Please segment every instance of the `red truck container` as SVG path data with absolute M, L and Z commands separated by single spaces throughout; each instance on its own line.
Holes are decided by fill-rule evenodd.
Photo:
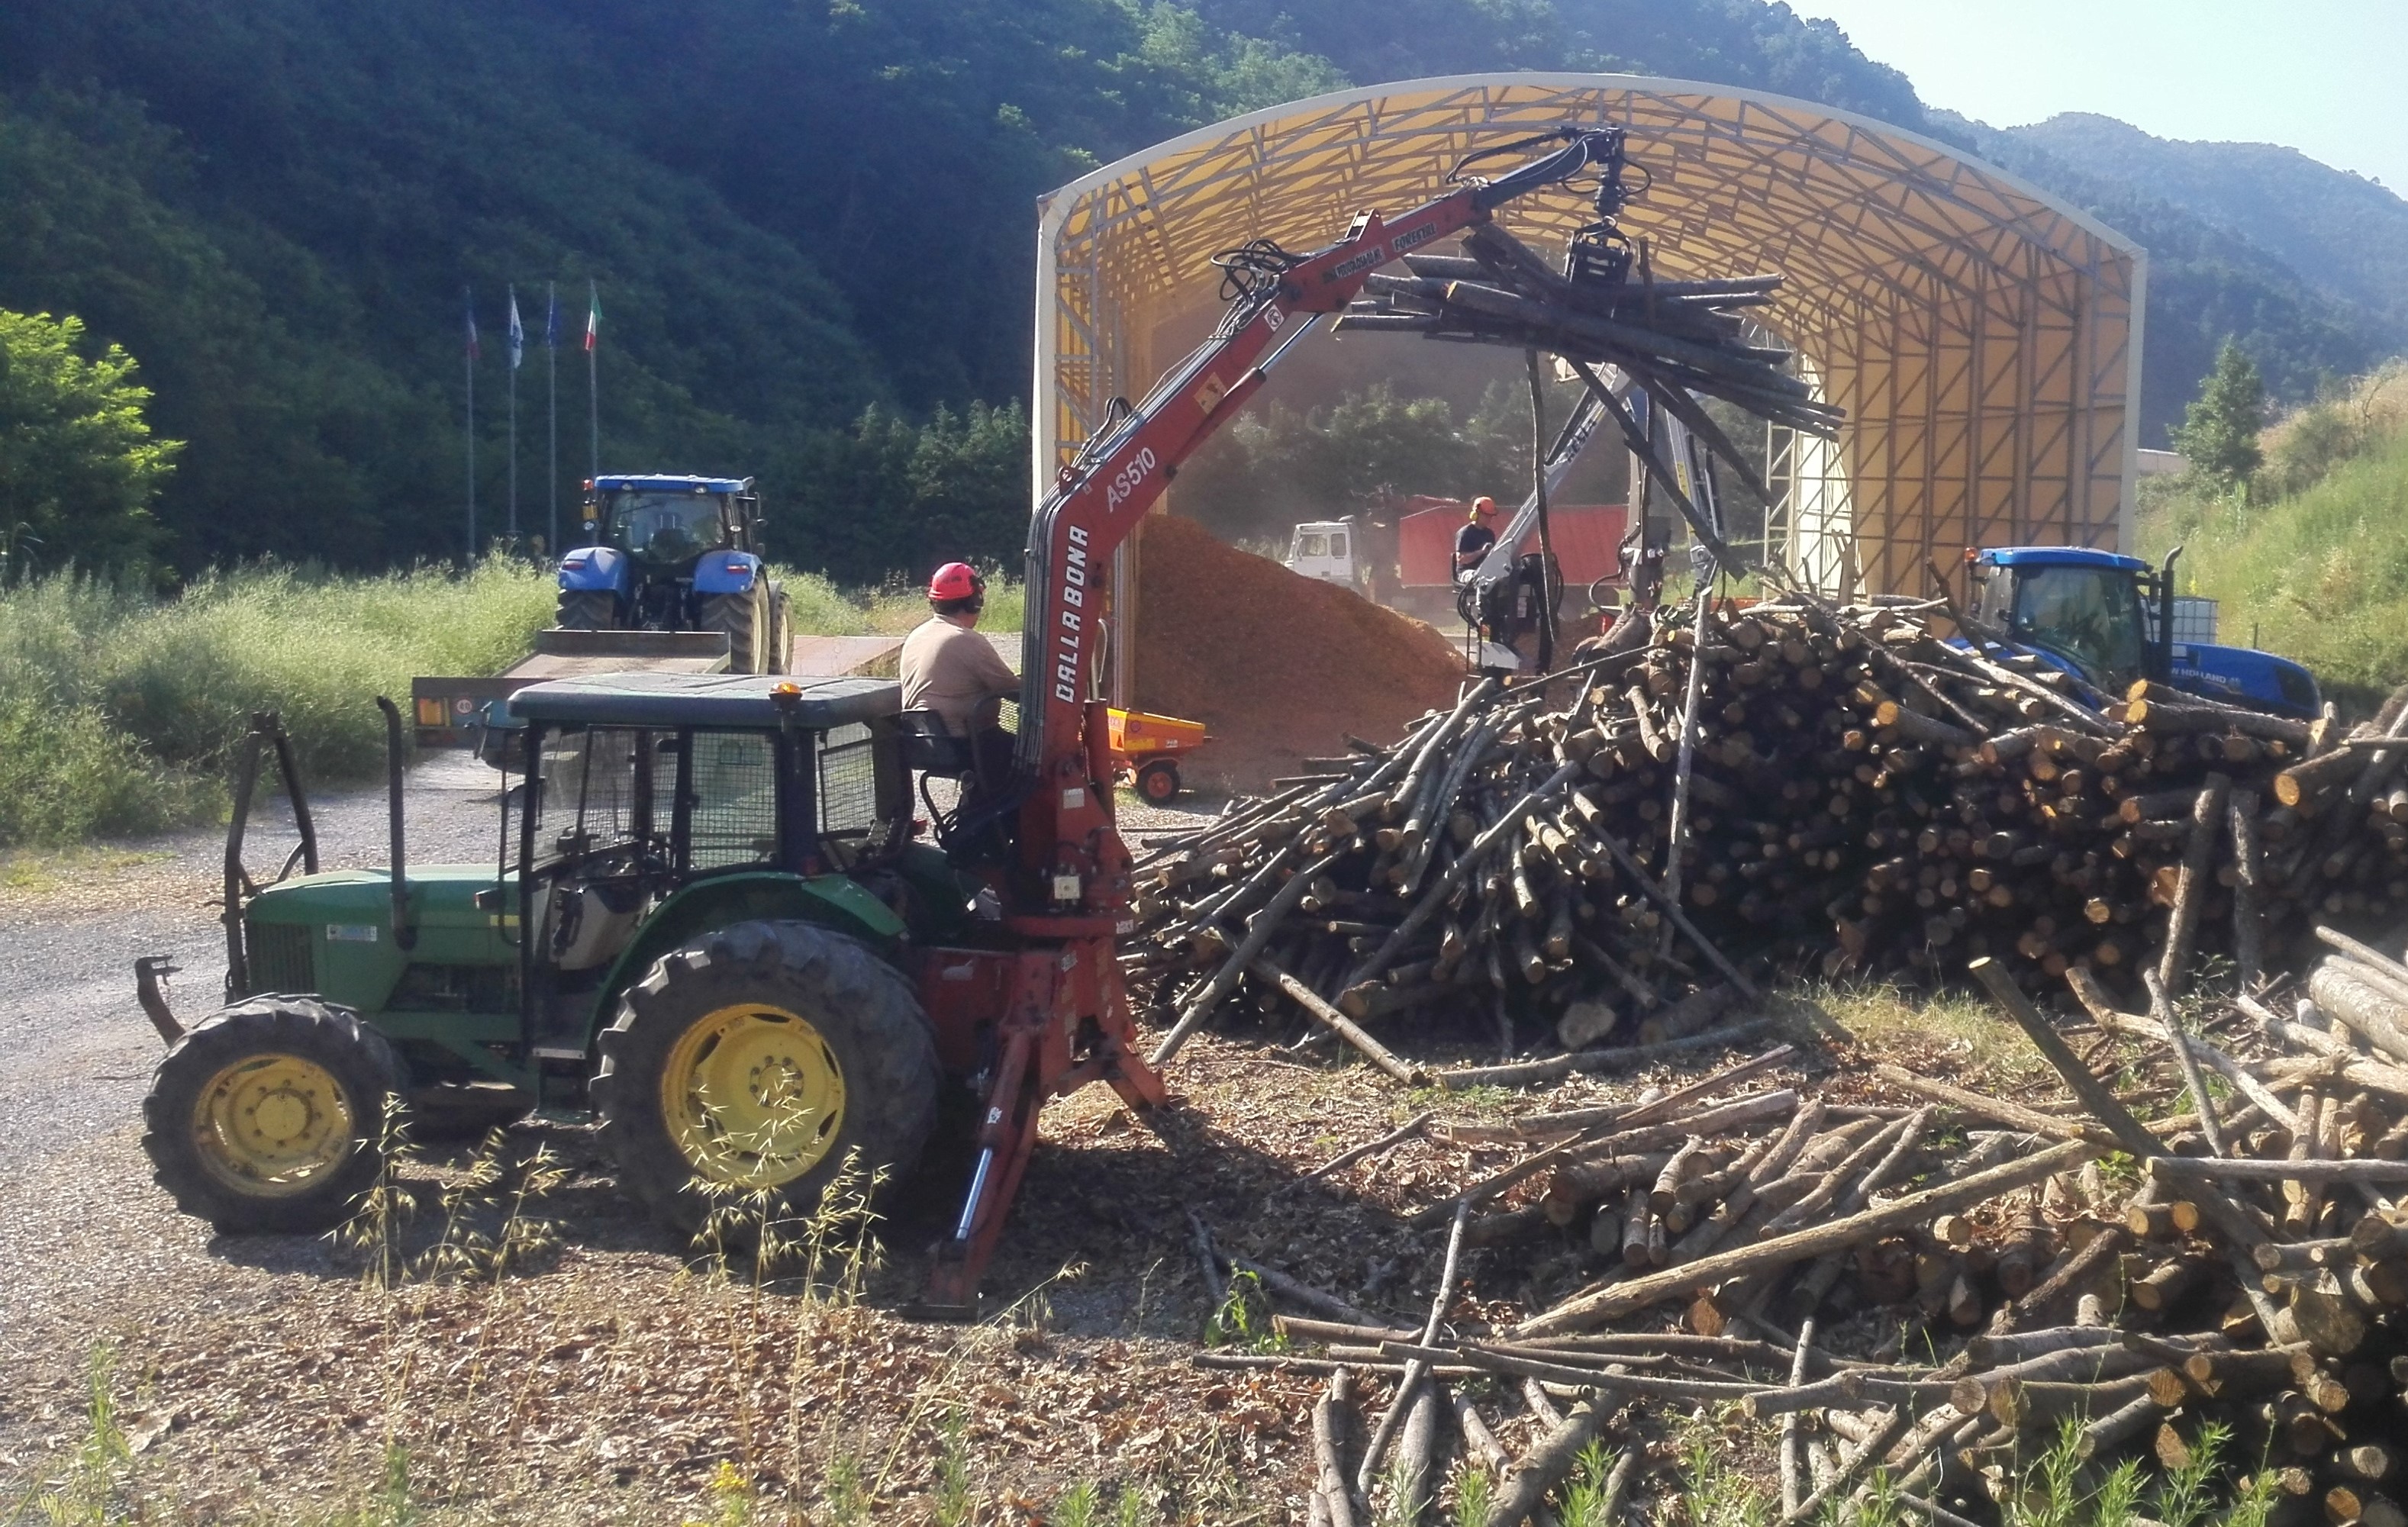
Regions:
M 1624 534 L 1627 511 L 1622 505 L 1550 505 L 1550 535 L 1567 589 L 1582 590 L 1598 578 L 1619 575 L 1618 547 Z M 1414 495 L 1398 521 L 1399 579 L 1404 589 L 1451 591 L 1454 538 L 1470 510 L 1464 501 Z M 1525 550 L 1536 550 L 1535 530 Z M 1500 505 L 1499 521 L 1510 512 Z

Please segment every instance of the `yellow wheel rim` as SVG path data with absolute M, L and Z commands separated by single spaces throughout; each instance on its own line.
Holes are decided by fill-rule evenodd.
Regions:
M 846 1093 L 841 1068 L 818 1029 L 796 1014 L 775 1006 L 747 1003 L 716 1009 L 692 1025 L 672 1047 L 661 1081 L 663 1113 L 672 1137 L 697 1175 L 709 1181 L 751 1188 L 779 1187 L 808 1173 L 828 1153 L 842 1125 Z
M 353 1146 L 354 1113 L 341 1085 L 326 1068 L 294 1055 L 271 1053 L 250 1056 L 220 1070 L 200 1092 L 192 1122 L 200 1160 L 212 1176 L 237 1192 L 253 1196 L 284 1198 L 315 1189 L 347 1158 Z

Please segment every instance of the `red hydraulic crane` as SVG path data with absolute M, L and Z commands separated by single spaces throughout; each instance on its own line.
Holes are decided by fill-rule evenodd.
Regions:
M 1392 220 L 1368 210 L 1332 245 L 1299 256 L 1262 239 L 1217 257 L 1232 306 L 1214 334 L 1133 407 L 1120 402 L 1036 511 L 1028 542 L 1023 683 L 1014 783 L 985 819 L 1012 840 L 998 887 L 1015 945 L 996 992 L 1002 1003 L 970 1187 L 929 1284 L 928 1305 L 968 1309 L 1025 1167 L 1042 1102 L 1094 1080 L 1107 1080 L 1135 1108 L 1165 1101 L 1162 1081 L 1140 1056 L 1113 942 L 1128 917 L 1132 861 L 1114 826 L 1106 707 L 1095 695 L 1105 566 L 1183 462 L 1263 384 L 1269 365 L 1321 316 L 1342 311 L 1381 265 L 1487 220 L 1500 204 L 1597 170 L 1596 220 L 1573 239 L 1575 259 L 1627 260 L 1613 220 L 1624 202 L 1622 129 L 1567 126 L 1476 153 L 1455 167 L 1451 192 Z M 1555 146 L 1491 180 L 1469 175 L 1472 164 Z

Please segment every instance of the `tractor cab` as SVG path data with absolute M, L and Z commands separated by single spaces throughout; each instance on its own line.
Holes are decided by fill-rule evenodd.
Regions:
M 2183 639 L 2172 572 L 2179 548 L 2156 570 L 2139 558 L 2086 548 L 2029 547 L 1968 549 L 1967 564 L 1973 583 L 1970 613 L 1985 635 L 2028 649 L 2106 698 L 2119 697 L 2143 678 L 2210 698 L 2282 715 L 2311 718 L 2320 710 L 2321 695 L 2312 674 L 2300 664 L 2269 653 Z
M 511 815 L 515 864 L 507 894 L 530 935 L 517 945 L 531 1043 L 581 1059 L 617 994 L 656 957 L 695 930 L 747 918 L 802 917 L 890 951 L 910 922 L 921 938 L 957 932 L 968 894 L 939 849 L 910 843 L 910 793 L 896 725 L 899 690 L 891 679 L 780 680 L 767 676 L 691 676 L 636 672 L 534 684 L 511 696 L 511 713 L 526 724 L 532 773 Z

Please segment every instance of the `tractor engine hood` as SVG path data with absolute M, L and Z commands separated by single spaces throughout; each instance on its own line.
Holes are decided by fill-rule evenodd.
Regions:
M 377 936 L 361 935 L 354 942 L 377 942 L 390 937 L 391 883 L 388 870 L 378 868 L 330 871 L 291 879 L 265 888 L 247 908 L 247 920 L 263 925 L 314 925 L 345 930 L 329 935 L 340 942 L 352 925 L 375 925 Z M 408 874 L 408 903 L 412 925 L 431 929 L 482 929 L 494 926 L 497 913 L 482 910 L 476 906 L 477 894 L 498 884 L 493 865 L 412 865 Z
M 265 889 L 246 907 L 243 937 L 252 992 L 307 992 L 366 1014 L 384 1013 L 406 990 L 404 980 L 413 967 L 494 967 L 516 972 L 521 936 L 515 896 L 498 896 L 492 864 L 411 866 L 405 901 L 411 938 L 407 948 L 394 936 L 392 882 L 386 870 L 343 870 L 299 878 Z

